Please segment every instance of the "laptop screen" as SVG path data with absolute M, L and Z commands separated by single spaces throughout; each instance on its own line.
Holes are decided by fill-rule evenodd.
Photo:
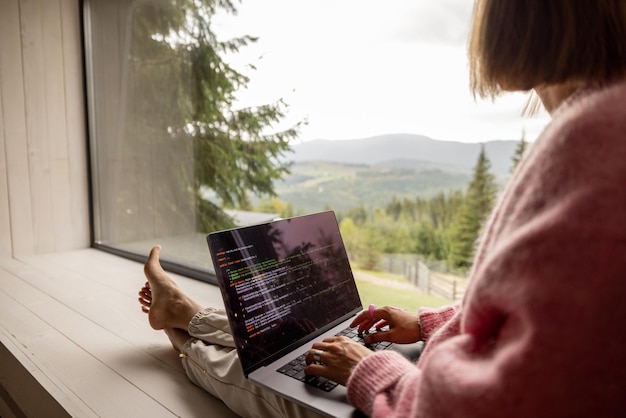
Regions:
M 311 338 L 311 334 L 343 319 L 362 308 L 361 303 L 334 213 L 330 211 L 208 234 L 207 239 L 241 362 L 246 375 L 271 357 L 280 353 L 297 343 Z

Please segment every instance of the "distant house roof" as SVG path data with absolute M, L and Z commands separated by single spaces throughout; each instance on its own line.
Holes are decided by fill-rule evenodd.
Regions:
M 224 212 L 232 218 L 237 226 L 242 226 L 262 223 L 271 221 L 277 219 L 279 216 L 279 214 L 266 213 L 246 211 L 225 209 Z

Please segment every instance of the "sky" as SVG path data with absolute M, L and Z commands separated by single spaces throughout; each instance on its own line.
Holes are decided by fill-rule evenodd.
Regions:
M 466 52 L 466 44 L 473 1 L 462 0 L 241 0 L 236 16 L 220 15 L 215 18 L 213 29 L 221 39 L 244 35 L 259 37 L 257 42 L 242 49 L 238 54 L 226 57 L 230 64 L 250 77 L 248 88 L 237 95 L 242 106 L 267 104 L 282 99 L 290 106 L 284 128 L 304 119 L 309 123 L 300 130 L 300 140 L 326 139 L 335 140 L 364 138 L 383 134 L 408 133 L 428 136 L 434 139 L 467 142 L 481 142 L 500 139 L 520 140 L 523 131 L 527 140 L 533 141 L 549 120 L 545 111 L 532 118 L 520 116 L 528 94 L 522 93 L 508 93 L 493 100 L 473 99 L 470 93 Z

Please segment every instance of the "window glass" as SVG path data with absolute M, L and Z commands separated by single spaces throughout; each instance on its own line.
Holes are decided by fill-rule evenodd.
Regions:
M 105 247 L 145 255 L 157 241 L 168 246 L 171 257 L 185 259 L 187 254 L 198 262 L 206 259 L 206 253 L 202 253 L 202 237 L 197 233 L 194 204 L 195 196 L 190 192 L 194 183 L 192 142 L 183 138 L 176 138 L 171 129 L 184 124 L 187 109 L 179 106 L 180 95 L 190 95 L 191 86 L 181 75 L 175 52 L 159 45 L 154 39 L 161 26 L 167 26 L 168 16 L 160 13 L 158 4 L 167 2 L 155 0 L 153 8 L 145 2 L 108 0 L 86 2 L 85 10 L 90 134 L 95 244 Z
M 527 96 L 513 93 L 495 101 L 475 101 L 469 93 L 466 46 L 472 3 L 462 0 L 376 2 L 372 0 L 246 0 L 232 3 L 227 0 L 85 0 L 85 33 L 94 212 L 94 245 L 132 257 L 144 257 L 156 242 L 164 246 L 163 259 L 174 269 L 209 281 L 212 268 L 204 235 L 210 231 L 328 209 L 335 210 L 364 303 L 392 304 L 414 309 L 424 305 L 438 305 L 462 298 L 476 240 L 495 200 L 528 146 L 548 120 L 544 113 L 532 120 L 519 117 Z
M 255 211 L 250 200 L 252 196 L 271 193 L 274 182 L 287 172 L 287 162 L 280 159 L 297 133 L 298 123 L 286 128 L 278 126 L 283 117 L 285 105 L 282 101 L 246 107 L 235 104 L 235 92 L 246 87 L 248 76 L 231 66 L 222 58 L 253 42 L 253 38 L 244 35 L 223 40 L 213 32 L 212 19 L 217 9 L 234 11 L 228 2 L 189 0 L 94 0 L 85 2 L 85 22 L 94 212 L 94 241 L 97 246 L 128 255 L 139 254 L 143 257 L 156 242 L 164 247 L 164 260 L 184 268 L 212 271 L 204 235 L 213 230 L 272 219 L 278 214 Z

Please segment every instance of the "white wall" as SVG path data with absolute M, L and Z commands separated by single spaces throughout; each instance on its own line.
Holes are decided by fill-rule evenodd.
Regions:
M 89 247 L 89 227 L 86 136 L 83 83 L 79 0 L 0 0 L 0 257 L 15 257 Z

